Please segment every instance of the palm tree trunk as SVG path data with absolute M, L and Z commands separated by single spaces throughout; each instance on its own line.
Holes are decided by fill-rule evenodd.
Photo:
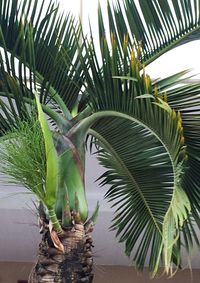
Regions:
M 92 252 L 92 241 L 91 237 L 85 230 L 84 225 L 79 224 L 75 224 L 70 230 L 64 232 L 64 233 L 60 239 L 64 247 L 64 253 L 55 248 L 51 240 L 49 231 L 46 231 L 43 236 L 42 240 L 39 246 L 38 260 L 31 274 L 29 279 L 29 283 L 45 283 L 49 282 L 64 283 L 77 283 L 82 282 L 89 283 L 93 281 L 92 267 L 93 263 Z

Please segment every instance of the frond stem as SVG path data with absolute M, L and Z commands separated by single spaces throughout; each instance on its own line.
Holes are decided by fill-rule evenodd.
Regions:
M 60 129 L 61 129 L 68 124 L 68 120 L 67 120 L 59 114 L 51 109 L 51 108 L 46 105 L 42 105 L 42 108 L 45 113 L 55 122 Z M 31 99 L 27 97 L 23 97 L 25 103 L 33 105 L 35 104 L 35 100 Z M 3 93 L 5 92 L 0 92 L 0 96 L 4 97 L 8 97 L 8 94 Z M 14 99 L 14 97 L 12 93 L 9 93 L 9 97 Z

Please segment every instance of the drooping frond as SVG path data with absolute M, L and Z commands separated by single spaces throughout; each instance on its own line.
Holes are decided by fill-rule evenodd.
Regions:
M 113 226 L 118 231 L 117 235 L 121 234 L 120 240 L 126 242 L 126 252 L 129 256 L 134 249 L 134 260 L 138 268 L 143 269 L 147 254 L 151 254 L 148 264 L 152 273 L 157 270 L 160 257 L 168 244 L 171 248 L 176 243 L 175 238 L 178 238 L 180 227 L 184 224 L 180 222 L 185 220 L 190 209 L 190 206 L 186 195 L 180 206 L 180 210 L 177 209 L 176 200 L 184 193 L 181 187 L 180 179 L 184 171 L 183 161 L 184 155 L 182 151 L 184 147 L 182 143 L 181 131 L 177 128 L 179 119 L 173 111 L 171 114 L 173 118 L 158 107 L 154 108 L 152 104 L 149 104 L 148 108 L 152 107 L 150 112 L 146 111 L 146 117 L 150 119 L 143 124 L 139 118 L 137 122 L 131 117 L 137 116 L 136 112 L 127 119 L 117 119 L 105 118 L 95 125 L 90 133 L 96 138 L 103 149 L 99 151 L 99 158 L 101 162 L 108 170 L 102 176 L 103 179 L 102 184 L 109 184 L 111 187 L 106 196 L 113 202 L 116 209 L 116 215 Z M 171 260 L 172 253 L 165 262 L 166 266 Z M 166 216 L 168 210 L 168 215 L 172 212 L 171 219 Z M 180 223 L 174 220 L 175 214 Z M 141 225 L 141 217 L 145 226 Z M 170 222 L 171 229 L 167 231 Z M 174 224 L 174 232 L 171 231 Z M 136 111 L 140 111 L 139 106 Z M 157 122 L 162 120 L 162 124 Z M 144 240 L 139 240 L 142 236 Z M 140 245 L 136 248 L 136 243 Z M 157 244 L 157 249 L 153 246 Z M 166 245 L 165 240 L 169 242 Z M 145 246 L 148 240 L 149 244 Z
M 110 118 L 104 118 L 92 127 L 91 133 L 95 138 L 95 143 L 99 144 L 101 149 L 98 151 L 100 162 L 108 169 L 103 176 L 102 184 L 109 184 L 111 188 L 106 195 L 114 204 L 116 209 L 113 228 L 117 229 L 120 240 L 125 242 L 128 256 L 133 252 L 133 258 L 138 268 L 142 269 L 147 259 L 151 272 L 155 273 L 159 265 L 159 261 L 163 257 L 166 272 L 168 272 L 174 264 L 180 266 L 182 244 L 190 238 L 192 245 L 187 245 L 189 254 L 192 246 L 197 238 L 190 219 L 186 222 L 191 210 L 191 206 L 183 183 L 183 179 L 187 171 L 187 150 L 185 142 L 182 117 L 178 109 L 168 102 L 168 96 L 166 90 L 173 92 L 180 82 L 185 72 L 178 74 L 154 84 L 146 73 L 140 59 L 142 48 L 140 44 L 136 44 L 130 48 L 126 34 L 123 38 L 122 47 L 123 52 L 121 56 L 117 37 L 111 32 L 111 49 L 104 34 L 101 39 L 101 60 L 98 59 L 92 42 L 86 44 L 86 56 L 80 58 L 87 63 L 91 72 L 87 74 L 88 66 L 85 70 L 88 85 L 87 89 L 90 99 L 90 104 L 94 111 L 117 111 L 126 115 L 123 120 L 121 114 L 114 121 Z M 173 175 L 172 183 L 164 179 Z M 187 92 L 192 91 L 193 86 L 187 86 Z M 196 93 L 200 90 L 200 86 L 196 84 Z M 167 197 L 166 188 L 170 194 L 170 201 Z M 163 199 L 167 200 L 165 207 Z M 155 221 L 159 229 L 155 228 Z M 165 163 L 165 155 L 168 161 Z M 189 99 L 192 104 L 193 99 Z M 179 205 L 176 204 L 179 199 Z

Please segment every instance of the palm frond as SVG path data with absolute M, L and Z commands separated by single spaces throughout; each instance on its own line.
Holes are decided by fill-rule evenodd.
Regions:
M 79 37 L 81 30 L 80 25 L 74 21 L 73 16 L 69 15 L 60 14 L 59 10 L 59 6 L 50 0 L 48 5 L 45 9 L 44 1 L 40 2 L 36 1 L 22 1 L 15 0 L 11 1 L 1 1 L 0 6 L 0 19 L 1 31 L 0 42 L 2 58 L 1 65 L 8 73 L 18 79 L 22 90 L 24 85 L 29 86 L 31 98 L 33 98 L 32 90 L 35 88 L 35 84 L 40 87 L 40 99 L 46 105 L 51 98 L 60 106 L 61 111 L 68 114 L 67 109 L 71 111 L 76 104 L 81 100 L 80 91 L 83 84 L 83 76 L 77 55 L 77 44 L 74 33 Z M 60 97 L 58 102 L 58 92 Z
M 173 262 L 179 266 L 182 243 L 182 239 L 189 237 L 195 242 L 196 235 L 193 229 L 184 229 L 183 224 L 189 216 L 191 206 L 185 189 L 182 185 L 187 165 L 186 160 L 187 156 L 184 139 L 184 133 L 181 115 L 177 108 L 167 101 L 168 96 L 165 92 L 169 89 L 169 97 L 178 86 L 176 82 L 181 83 L 186 72 L 182 72 L 164 80 L 159 80 L 154 83 L 146 73 L 140 59 L 142 50 L 141 45 L 137 43 L 130 49 L 126 35 L 123 36 L 122 53 L 118 45 L 118 37 L 111 33 L 111 49 L 105 35 L 101 37 L 101 55 L 102 69 L 96 54 L 93 41 L 89 43 L 85 42 L 86 48 L 86 54 L 84 58 L 81 54 L 81 61 L 87 63 L 85 70 L 87 82 L 87 90 L 93 111 L 117 111 L 128 116 L 129 121 L 103 119 L 93 127 L 91 133 L 103 149 L 99 151 L 100 161 L 108 169 L 103 176 L 102 184 L 109 184 L 111 188 L 106 196 L 116 205 L 116 215 L 113 226 L 126 244 L 126 251 L 129 256 L 133 250 L 133 257 L 139 270 L 144 267 L 147 254 L 151 254 L 148 264 L 154 275 L 158 267 L 160 258 L 164 257 L 164 263 L 167 273 L 171 267 Z M 167 187 L 171 192 L 170 197 L 167 209 L 160 206 L 159 195 L 162 189 Z M 157 222 L 160 232 L 152 224 L 152 215 L 156 217 L 152 211 L 145 206 L 141 207 L 145 200 L 148 207 L 155 207 L 157 215 L 162 216 Z M 158 181 L 159 177 L 169 177 L 173 170 L 173 182 Z M 152 143 L 148 140 L 145 130 L 153 135 Z M 180 207 L 175 204 L 181 195 L 185 196 L 180 203 Z M 137 126 L 141 124 L 144 131 L 136 132 Z M 161 163 L 166 153 L 169 163 Z M 141 183 L 137 188 L 134 179 L 139 179 Z M 193 87 L 187 85 L 187 92 L 191 91 Z M 196 86 L 196 91 L 199 92 L 199 86 Z M 149 147 L 149 152 L 143 145 Z M 154 165 L 153 157 L 157 160 Z M 156 184 L 160 184 L 159 190 Z M 161 197 L 166 198 L 165 193 Z M 147 193 L 144 198 L 143 192 Z M 144 158 L 146 154 L 148 161 Z M 136 152 L 140 153 L 139 158 Z M 193 105 L 193 100 L 189 99 Z
M 95 125 L 90 133 L 98 140 L 96 141 L 103 149 L 98 150 L 99 159 L 101 163 L 108 170 L 100 177 L 102 185 L 109 184 L 110 188 L 105 196 L 112 202 L 115 209 L 115 216 L 112 227 L 117 230 L 117 235 L 120 235 L 120 241 L 126 242 L 126 254 L 132 257 L 139 269 L 142 269 L 147 262 L 147 254 L 149 255 L 148 264 L 151 272 L 156 272 L 159 265 L 160 258 L 163 253 L 163 235 L 171 234 L 175 245 L 175 232 L 164 232 L 167 210 L 171 211 L 170 207 L 170 203 L 175 204 L 172 198 L 178 182 L 179 174 L 174 172 L 174 167 L 177 161 L 172 161 L 169 153 L 164 146 L 167 142 L 165 139 L 168 135 L 168 144 L 171 152 L 178 146 L 174 142 L 169 123 L 170 118 L 162 125 L 157 123 L 157 127 L 164 127 L 166 136 L 160 142 L 157 136 L 152 130 L 156 126 L 146 127 L 138 122 L 128 121 L 125 119 L 114 119 L 108 118 L 102 120 Z M 178 218 L 184 218 L 182 214 L 186 203 L 184 203 Z M 149 117 L 152 123 L 153 119 Z M 177 212 L 173 211 L 175 216 Z M 172 140 L 169 142 L 170 136 Z
M 119 49 L 121 56 L 121 61 L 123 58 L 123 43 L 124 35 L 127 35 L 127 38 L 130 52 L 135 42 L 141 42 L 142 46 L 142 61 L 146 66 L 164 53 L 177 46 L 186 42 L 198 39 L 200 38 L 200 17 L 198 12 L 199 10 L 199 1 L 197 0 L 187 1 L 189 0 L 177 1 L 161 0 L 157 1 L 151 0 L 148 1 L 144 0 L 134 1 L 136 0 L 125 0 L 121 1 L 117 0 L 115 4 L 110 4 L 110 0 L 108 3 L 109 33 L 113 33 L 116 35 Z M 100 37 L 102 37 L 105 33 L 105 29 L 103 24 L 102 17 L 99 17 Z M 101 14 L 100 7 L 99 9 L 99 14 Z
M 138 268 L 142 269 L 146 263 L 147 253 L 150 253 L 153 260 L 150 261 L 150 270 L 153 271 L 160 255 L 160 248 L 162 245 L 162 224 L 170 202 L 173 191 L 173 171 L 168 156 L 159 143 L 151 133 L 140 126 L 132 122 L 122 120 L 122 121 L 108 119 L 101 121 L 101 125 L 94 127 L 95 131 L 90 132 L 98 139 L 98 143 L 106 149 L 106 151 L 100 150 L 98 154 L 101 163 L 107 170 L 102 177 L 101 185 L 109 184 L 110 188 L 106 194 L 107 198 L 114 203 L 115 211 L 115 216 L 112 227 L 117 230 L 117 235 L 120 235 L 120 241 L 125 241 L 126 245 L 126 254 L 130 256 L 134 247 L 134 253 L 133 258 Z M 139 247 L 135 249 L 135 246 L 142 237 L 144 238 Z M 121 134 L 125 128 L 127 129 L 126 134 Z M 163 188 L 163 183 L 167 184 Z

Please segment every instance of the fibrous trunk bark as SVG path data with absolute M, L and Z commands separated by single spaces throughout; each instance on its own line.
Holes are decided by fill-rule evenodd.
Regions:
M 79 224 L 75 224 L 72 228 L 64 232 L 60 239 L 64 247 L 64 253 L 55 248 L 51 240 L 49 231 L 46 231 L 43 236 L 42 240 L 39 246 L 39 250 L 38 259 L 36 264 L 31 274 L 29 279 L 29 283 L 45 283 L 49 282 L 64 283 L 77 283 L 82 282 L 89 283 L 93 281 L 92 267 L 93 263 L 92 252 L 92 241 L 91 237 L 85 230 L 83 225 Z

